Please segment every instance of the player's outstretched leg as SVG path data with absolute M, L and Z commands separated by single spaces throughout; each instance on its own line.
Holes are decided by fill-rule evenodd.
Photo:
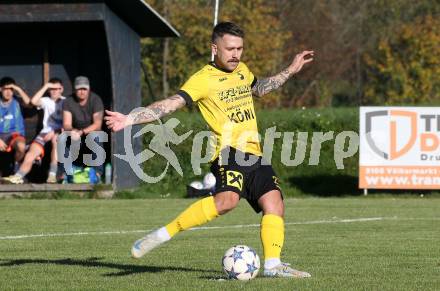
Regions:
M 165 227 L 156 230 L 149 233 L 145 236 L 138 240 L 134 243 L 131 249 L 131 254 L 133 258 L 140 258 L 148 252 L 155 248 L 161 244 L 167 241 L 171 238 L 167 231 Z
M 167 225 L 148 234 L 135 242 L 131 249 L 131 253 L 134 258 L 140 258 L 153 249 L 165 242 L 169 240 L 180 231 L 183 231 L 196 226 L 204 224 L 219 216 L 214 200 L 212 196 L 197 201 L 191 205 L 178 216 L 177 218 Z
M 280 255 L 281 257 L 281 252 L 284 242 L 284 221 L 282 216 L 284 212 L 284 204 L 281 197 L 281 193 L 276 190 L 267 193 L 260 198 L 259 201 L 264 213 L 261 223 L 261 238 L 263 246 L 264 258 L 265 258 L 263 275 L 267 277 L 280 277 L 303 278 L 312 277 L 309 273 L 293 269 L 289 264 L 281 262 Z

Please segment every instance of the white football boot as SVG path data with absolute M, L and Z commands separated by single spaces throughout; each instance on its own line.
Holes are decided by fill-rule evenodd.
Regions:
M 140 239 L 135 242 L 132 247 L 131 250 L 132 257 L 137 259 L 140 258 L 153 249 L 157 247 L 163 243 L 169 240 L 169 238 L 163 238 L 165 237 L 160 235 L 160 229 L 158 229 L 147 234 L 147 235 Z
M 311 277 L 311 274 L 291 268 L 289 263 L 281 263 L 276 266 L 270 269 L 264 269 L 263 276 L 268 277 L 282 277 L 301 278 L 307 278 Z

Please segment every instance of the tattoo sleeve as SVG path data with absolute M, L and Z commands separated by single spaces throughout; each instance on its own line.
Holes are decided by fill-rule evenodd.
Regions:
M 252 90 L 253 94 L 259 97 L 260 97 L 272 91 L 277 89 L 283 85 L 292 75 L 287 69 L 285 69 L 276 75 L 271 77 L 265 78 L 257 81 L 252 88 Z
M 178 109 L 183 107 L 186 103 L 182 96 L 176 95 L 167 98 L 160 101 L 155 102 L 139 111 L 130 113 L 129 117 L 133 122 L 133 124 L 148 123 L 159 119 L 165 116 L 170 114 Z

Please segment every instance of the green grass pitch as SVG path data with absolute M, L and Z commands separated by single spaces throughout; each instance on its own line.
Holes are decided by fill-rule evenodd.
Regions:
M 207 228 L 190 231 L 180 234 L 171 241 L 139 260 L 131 259 L 128 253 L 133 242 L 142 235 L 141 231 L 155 228 L 167 222 L 193 201 L 181 199 L 110 200 L 0 200 L 0 290 L 237 290 L 371 290 L 434 290 L 440 288 L 440 198 L 400 198 L 396 197 L 381 198 L 310 198 L 286 200 L 286 237 L 283 255 L 283 260 L 311 273 L 311 279 L 271 279 L 260 277 L 248 282 L 222 280 L 221 258 L 225 250 L 235 244 L 245 244 L 255 248 L 262 257 L 258 223 L 260 219 L 243 200 L 234 211 L 208 224 Z

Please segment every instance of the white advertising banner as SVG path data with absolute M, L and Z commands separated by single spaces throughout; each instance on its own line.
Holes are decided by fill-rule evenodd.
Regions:
M 359 187 L 366 189 L 440 189 L 440 107 L 360 107 L 360 132 L 359 175 Z

